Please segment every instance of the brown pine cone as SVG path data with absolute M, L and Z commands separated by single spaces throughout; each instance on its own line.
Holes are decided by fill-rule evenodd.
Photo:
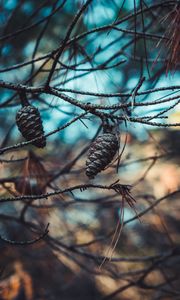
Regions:
M 97 174 L 98 173 L 105 169 L 105 168 L 112 160 L 117 151 L 118 151 L 119 145 L 117 137 L 114 133 L 105 133 L 97 137 L 97 138 L 91 145 L 89 150 L 88 157 L 86 164 L 87 168 L 86 169 L 86 175 L 91 179 L 93 179 Z
M 46 146 L 46 139 L 44 135 L 44 132 L 41 117 L 38 109 L 32 105 L 28 105 L 23 107 L 17 112 L 16 118 L 16 122 L 19 130 L 25 139 L 28 141 L 37 137 L 41 138 L 36 141 L 35 141 L 31 143 L 37 147 L 42 148 Z

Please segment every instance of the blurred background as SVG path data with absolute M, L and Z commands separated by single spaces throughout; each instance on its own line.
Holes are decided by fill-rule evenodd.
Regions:
M 0 196 L 0 248 L 1 252 L 0 265 L 0 299 L 10 300 L 101 299 L 148 299 L 180 299 L 179 280 L 179 269 L 180 257 L 179 236 L 180 222 L 179 213 L 180 171 L 179 167 L 180 135 L 180 92 L 179 77 L 180 37 L 179 33 L 180 19 L 180 10 L 179 1 L 107 0 L 91 0 L 75 25 L 58 61 L 50 84 L 60 95 L 30 90 L 27 94 L 28 101 L 39 109 L 43 123 L 45 134 L 67 124 L 64 130 L 59 130 L 47 137 L 47 146 L 43 149 L 36 148 L 32 145 L 13 147 L 24 140 L 16 125 L 16 113 L 21 106 L 18 90 L 18 84 L 23 84 L 27 87 L 44 88 L 53 65 L 55 57 L 65 38 L 69 27 L 86 1 L 80 0 L 30 0 L 0 0 L 0 143 Z M 92 141 L 102 131 L 101 120 L 92 112 L 72 123 L 68 127 L 68 123 L 84 111 L 77 105 L 65 100 L 61 95 L 80 103 L 102 105 L 124 104 L 124 108 L 101 110 L 104 114 L 108 111 L 117 121 L 117 133 L 120 143 L 119 155 L 120 163 L 116 157 L 108 168 L 91 181 L 85 175 L 87 152 Z M 97 188 L 75 189 L 71 192 L 71 188 L 87 184 L 108 186 L 118 180 L 122 184 L 132 186 L 131 194 L 135 201 L 133 206 L 114 190 Z M 21 241 L 31 241 L 43 233 L 49 222 L 49 234 L 33 244 L 15 245 Z M 11 199 L 25 195 L 35 195 L 34 199 L 23 198 L 20 202 Z M 38 197 L 47 193 L 53 193 L 48 197 Z M 1 150 L 10 146 L 8 151 Z M 59 192 L 68 189 L 65 193 Z

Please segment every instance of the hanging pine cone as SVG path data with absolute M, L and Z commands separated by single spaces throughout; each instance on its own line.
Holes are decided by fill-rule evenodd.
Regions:
M 114 133 L 105 133 L 97 137 L 97 138 L 92 144 L 89 149 L 88 158 L 86 162 L 87 167 L 86 170 L 86 175 L 91 179 L 93 179 L 97 174 L 98 173 L 105 169 L 105 168 L 112 160 L 117 151 L 118 151 L 119 145 L 117 137 Z
M 37 108 L 31 105 L 24 105 L 17 113 L 16 118 L 16 122 L 19 130 L 23 136 L 27 141 L 38 137 L 41 138 L 36 141 L 35 141 L 31 143 L 37 147 L 41 148 L 45 147 L 46 143 L 46 139 L 44 135 L 44 132 L 42 122 L 39 111 Z

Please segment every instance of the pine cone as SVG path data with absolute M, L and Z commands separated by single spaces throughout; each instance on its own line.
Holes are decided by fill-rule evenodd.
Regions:
M 87 167 L 86 170 L 86 175 L 91 179 L 93 179 L 97 174 L 98 173 L 105 169 L 105 168 L 112 160 L 114 156 L 118 150 L 119 145 L 118 140 L 115 134 L 111 133 L 104 133 L 95 140 L 90 147 L 88 155 L 88 158 L 86 162 Z
M 31 105 L 29 105 L 22 107 L 17 113 L 16 118 L 16 122 L 19 130 L 23 136 L 27 141 L 37 137 L 41 138 L 38 140 L 31 143 L 37 147 L 41 148 L 45 147 L 46 143 L 46 139 L 44 135 L 44 132 L 42 122 L 39 111 L 37 108 Z

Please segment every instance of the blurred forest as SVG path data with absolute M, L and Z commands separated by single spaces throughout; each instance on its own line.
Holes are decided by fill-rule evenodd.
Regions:
M 180 299 L 180 217 L 179 213 L 180 177 L 180 46 L 180 1 L 123 0 L 0 0 L 0 206 L 0 300 L 110 300 L 159 300 Z M 106 152 L 106 143 L 97 155 L 99 137 L 104 135 L 107 126 L 118 141 L 118 152 L 111 158 L 111 149 Z M 88 163 L 92 158 L 100 160 L 92 162 L 98 170 L 93 179 L 88 177 Z M 104 160 L 110 162 L 104 167 L 99 167 Z

